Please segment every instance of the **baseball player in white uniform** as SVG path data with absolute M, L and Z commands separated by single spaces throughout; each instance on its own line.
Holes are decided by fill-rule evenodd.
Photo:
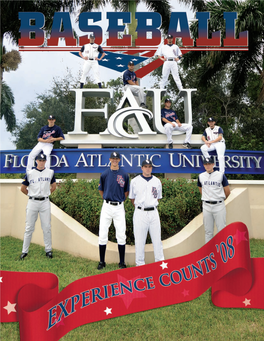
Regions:
M 46 155 L 47 159 L 46 166 L 46 168 L 50 168 L 50 155 L 53 148 L 55 142 L 58 141 L 64 140 L 65 138 L 62 131 L 60 127 L 56 125 L 55 124 L 56 121 L 55 116 L 51 115 L 48 118 L 48 125 L 43 126 L 40 131 L 37 137 L 38 141 L 37 145 L 33 148 L 28 157 L 27 170 L 28 172 L 32 169 L 34 162 L 35 157 L 41 152 Z
M 208 123 L 209 127 L 205 129 L 204 134 L 203 132 L 202 140 L 204 144 L 201 148 L 202 153 L 205 158 L 209 158 L 210 156 L 208 152 L 215 150 L 216 150 L 218 158 L 219 164 L 219 171 L 223 173 L 225 172 L 225 161 L 224 156 L 226 148 L 224 136 L 223 138 L 223 129 L 219 126 L 215 125 L 215 120 L 212 116 L 208 118 Z
M 95 38 L 95 37 L 92 33 L 89 37 L 90 39 L 90 43 L 84 45 L 79 52 L 80 57 L 84 59 L 85 61 L 83 66 L 83 70 L 80 83 L 80 88 L 83 88 L 84 83 L 88 74 L 91 68 L 93 70 L 96 82 L 97 83 L 99 88 L 102 88 L 101 81 L 100 82 L 99 66 L 98 61 L 105 57 L 105 53 L 101 46 L 95 43 L 94 44 Z M 98 58 L 99 53 L 102 53 L 101 54 L 100 58 Z
M 180 48 L 175 44 L 173 44 L 173 38 L 172 34 L 167 36 L 168 43 L 167 45 L 163 45 L 159 54 L 158 57 L 160 59 L 164 62 L 162 72 L 162 77 L 160 85 L 160 89 L 164 89 L 170 73 L 171 72 L 175 82 L 180 92 L 183 89 L 181 81 L 179 75 L 177 63 L 182 57 L 182 54 Z
M 106 266 L 105 261 L 106 246 L 108 241 L 108 234 L 109 228 L 113 220 L 115 228 L 120 260 L 119 264 L 119 268 L 126 268 L 125 260 L 126 230 L 126 225 L 124 204 L 129 192 L 129 176 L 125 171 L 119 168 L 120 156 L 119 152 L 112 152 L 109 159 L 111 164 L 109 168 L 101 174 L 98 190 L 104 202 L 101 210 L 99 230 L 99 251 L 100 261 L 97 268 L 99 270 L 103 269 Z
M 227 199 L 230 194 L 230 190 L 227 178 L 222 172 L 218 171 L 214 171 L 214 161 L 212 156 L 208 158 L 204 158 L 203 161 L 204 167 L 206 171 L 200 174 L 198 178 L 198 184 L 199 190 L 202 196 L 201 198 L 203 202 L 203 222 L 205 230 L 205 244 L 213 238 L 214 226 L 214 221 L 218 232 L 223 229 L 226 225 L 226 209 L 224 201 Z
M 46 255 L 49 258 L 53 258 L 52 252 L 51 231 L 51 213 L 49 197 L 50 194 L 56 190 L 56 181 L 54 175 L 54 171 L 49 169 L 45 168 L 46 160 L 46 155 L 42 153 L 36 157 L 37 167 L 27 172 L 21 187 L 21 191 L 25 194 L 29 196 L 26 212 L 26 222 L 23 246 L 20 258 L 22 261 L 27 256 L 31 240 L 35 227 L 35 223 L 39 214 L 41 222 L 41 226 L 43 231 L 44 240 Z
M 149 159 L 142 162 L 142 174 L 134 178 L 131 182 L 129 196 L 135 208 L 133 218 L 133 223 L 135 242 L 136 262 L 136 266 L 145 265 L 145 252 L 144 252 L 146 240 L 149 231 L 151 238 L 154 250 L 155 262 L 164 260 L 163 248 L 161 240 L 161 230 L 159 214 L 157 208 L 159 201 L 162 197 L 162 186 L 160 180 L 156 177 L 152 175 L 152 163 Z

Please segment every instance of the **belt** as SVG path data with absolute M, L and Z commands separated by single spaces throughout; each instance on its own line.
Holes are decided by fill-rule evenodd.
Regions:
M 138 206 L 137 208 L 141 210 L 147 211 L 151 211 L 155 210 L 155 207 L 152 207 L 142 208 Z
M 175 61 L 174 58 L 167 58 L 167 61 Z
M 105 200 L 106 203 L 109 204 L 116 206 L 122 204 L 122 202 L 116 202 Z
M 43 197 L 39 198 L 35 197 L 29 197 L 29 199 L 40 201 L 42 201 L 46 199 L 48 199 L 48 197 Z
M 93 58 L 89 58 L 89 60 L 96 60 Z
M 222 203 L 222 201 L 203 201 L 206 203 L 215 205 L 214 204 Z

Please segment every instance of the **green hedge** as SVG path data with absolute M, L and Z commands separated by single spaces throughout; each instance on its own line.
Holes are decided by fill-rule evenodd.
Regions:
M 180 178 L 176 180 L 161 179 L 163 190 L 163 197 L 160 201 L 158 207 L 160 216 L 162 232 L 162 240 L 172 236 L 178 232 L 183 228 L 196 216 L 201 212 L 201 198 L 196 181 Z M 99 194 L 98 189 L 99 180 L 91 180 L 93 181 L 81 180 L 75 181 L 68 179 L 57 185 L 57 189 L 51 196 L 51 201 L 93 233 L 98 235 L 100 214 L 102 205 L 102 200 Z M 125 203 L 127 231 L 127 244 L 134 245 L 133 226 L 133 217 L 134 207 L 128 198 Z M 115 230 L 112 224 L 109 230 L 109 240 L 115 242 Z M 148 236 L 147 243 L 152 242 Z

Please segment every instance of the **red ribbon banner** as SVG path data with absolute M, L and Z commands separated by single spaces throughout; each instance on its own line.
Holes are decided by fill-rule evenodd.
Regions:
M 188 255 L 142 266 L 123 269 L 84 278 L 73 282 L 58 294 L 58 279 L 56 275 L 48 273 L 29 273 L 5 271 L 1 271 L 0 275 L 1 295 L 1 322 L 12 322 L 19 321 L 21 341 L 47 340 L 56 341 L 73 329 L 88 323 L 193 300 L 212 287 L 212 301 L 216 306 L 230 308 L 245 308 L 264 309 L 264 258 L 250 258 L 248 230 L 245 224 L 237 222 L 229 225 L 221 231 L 209 242 L 198 250 Z

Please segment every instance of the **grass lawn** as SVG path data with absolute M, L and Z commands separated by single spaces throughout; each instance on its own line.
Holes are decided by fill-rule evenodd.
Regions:
M 61 340 L 81 341 L 86 340 L 103 340 L 118 341 L 149 340 L 153 341 L 158 340 L 164 341 L 171 340 L 246 340 L 264 340 L 264 310 L 244 309 L 226 309 L 215 307 L 211 301 L 211 290 L 209 290 L 193 301 L 124 316 L 81 326 L 65 335 Z M 10 237 L 3 237 L 0 239 L 1 245 L 1 270 L 12 271 L 37 272 L 50 272 L 56 274 L 59 279 L 59 291 L 74 281 L 84 277 L 98 274 L 97 263 L 80 257 L 74 257 L 64 252 L 54 250 L 54 256 L 52 260 L 46 258 L 44 248 L 35 244 L 31 244 L 29 254 L 23 262 L 19 260 L 23 241 Z M 1 323 L 0 341 L 15 341 L 20 340 L 19 331 L 19 323 Z M 264 257 L 264 240 L 255 240 L 250 240 L 251 257 Z M 118 269 L 117 263 L 106 266 L 105 272 Z

